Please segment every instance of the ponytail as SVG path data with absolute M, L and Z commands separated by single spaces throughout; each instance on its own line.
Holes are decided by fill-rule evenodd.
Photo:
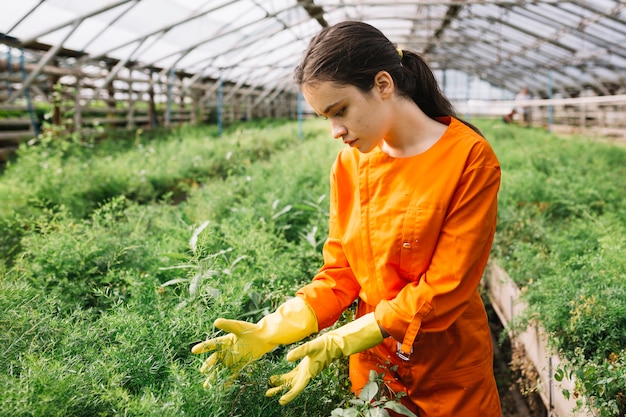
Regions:
M 425 114 L 432 118 L 444 116 L 456 116 L 455 110 L 449 101 L 443 94 L 440 89 L 433 73 L 428 65 L 422 58 L 412 51 L 403 51 L 403 55 L 400 75 L 399 79 L 395 80 L 400 93 L 412 99 Z
M 431 69 L 427 63 L 417 54 L 411 51 L 403 50 L 402 55 L 400 76 L 396 80 L 400 94 L 413 100 L 420 109 L 429 117 L 434 118 L 445 116 L 450 116 L 458 119 L 477 133 L 483 136 L 479 129 L 470 123 L 463 120 L 457 116 L 456 111 L 451 103 L 445 96 L 441 90 Z

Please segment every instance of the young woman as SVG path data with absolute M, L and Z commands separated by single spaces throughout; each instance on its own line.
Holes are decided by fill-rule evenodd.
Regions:
M 310 380 L 337 358 L 350 355 L 350 378 L 355 394 L 368 382 L 369 371 L 384 372 L 386 384 L 394 393 L 405 392 L 401 403 L 421 416 L 501 417 L 500 403 L 492 367 L 493 354 L 487 316 L 477 288 L 489 256 L 496 225 L 497 195 L 500 182 L 500 166 L 489 144 L 474 127 L 457 119 L 449 101 L 443 96 L 429 67 L 415 52 L 399 50 L 377 29 L 365 23 L 345 22 L 326 28 L 313 38 L 296 73 L 296 80 L 311 107 L 330 122 L 333 137 L 349 145 L 340 152 L 331 170 L 330 232 L 323 250 L 324 264 L 311 283 L 299 290 L 294 298 L 256 324 L 220 319 L 215 324 L 230 334 L 194 346 L 193 353 L 216 351 L 204 364 L 203 372 L 220 363 L 237 368 L 281 344 L 293 343 L 336 322 L 343 311 L 358 299 L 357 320 L 325 333 L 289 352 L 286 359 L 300 362 L 291 372 L 273 377 L 268 395 L 283 394 L 279 402 L 284 405 L 300 393 Z

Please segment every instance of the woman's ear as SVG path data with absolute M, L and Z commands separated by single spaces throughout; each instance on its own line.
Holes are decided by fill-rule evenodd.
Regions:
M 386 71 L 380 71 L 375 75 L 374 82 L 374 87 L 379 94 L 384 98 L 387 98 L 392 96 L 395 90 L 395 86 L 394 81 L 390 74 Z

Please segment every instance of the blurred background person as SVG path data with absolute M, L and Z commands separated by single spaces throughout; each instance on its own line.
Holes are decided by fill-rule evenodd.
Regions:
M 519 126 L 525 126 L 527 127 L 531 125 L 532 110 L 530 106 L 523 104 L 518 104 L 516 110 L 518 122 Z M 532 99 L 532 97 L 526 87 L 523 87 L 517 95 L 516 94 L 515 100 L 521 102 Z

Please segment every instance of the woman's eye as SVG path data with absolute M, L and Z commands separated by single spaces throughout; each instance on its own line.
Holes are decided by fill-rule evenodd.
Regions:
M 320 118 L 324 120 L 329 120 L 332 116 L 332 118 L 339 117 L 343 116 L 346 110 L 345 106 L 344 108 L 342 108 L 330 116 L 319 116 Z

